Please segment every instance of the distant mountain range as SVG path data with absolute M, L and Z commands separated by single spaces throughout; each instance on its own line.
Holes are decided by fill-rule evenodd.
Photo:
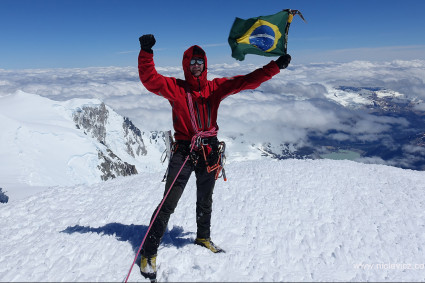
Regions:
M 1 97 L 3 138 L 2 145 L 3 168 L 1 170 L 2 180 L 14 179 L 30 185 L 72 185 L 80 183 L 93 183 L 118 177 L 132 175 L 140 172 L 165 170 L 166 165 L 160 161 L 165 149 L 164 135 L 163 131 L 152 131 L 146 132 L 136 127 L 129 118 L 121 116 L 103 102 L 96 99 L 74 99 L 60 102 L 36 95 L 19 91 L 12 95 Z M 361 117 L 372 114 L 373 119 L 385 119 L 387 128 L 372 140 L 362 141 L 345 132 L 346 128 L 329 130 L 327 134 L 317 133 L 312 129 L 308 132 L 309 144 L 300 146 L 296 144 L 270 142 L 252 143 L 242 133 L 235 137 L 220 137 L 231 146 L 229 161 L 252 160 L 264 158 L 281 159 L 348 159 L 368 163 L 380 163 L 408 169 L 423 170 L 425 166 L 425 160 L 416 151 L 423 148 L 425 144 L 425 125 L 423 121 L 425 113 L 415 108 L 415 101 L 405 99 L 403 95 L 387 89 L 379 88 L 340 86 L 333 95 L 323 99 L 316 99 L 315 103 L 327 104 L 322 107 L 333 107 L 336 112 L 350 111 L 351 123 L 358 127 L 355 117 Z
M 295 158 L 299 159 L 310 158 L 314 159 L 323 158 L 356 160 L 362 162 L 387 164 L 407 169 L 425 170 L 425 158 L 414 153 L 425 149 L 425 111 L 415 107 L 422 101 L 408 98 L 398 92 L 378 87 L 363 87 L 341 86 L 336 88 L 334 94 L 327 97 L 328 101 L 323 103 L 333 102 L 333 107 L 338 108 L 351 113 L 353 125 L 357 123 L 355 116 L 370 115 L 387 122 L 386 126 L 391 125 L 374 138 L 364 141 L 355 138 L 349 133 L 335 129 L 330 130 L 327 134 L 316 134 L 314 130 L 310 131 L 308 137 L 312 145 L 292 148 L 287 144 L 274 145 L 266 142 L 260 148 L 263 154 L 278 159 Z

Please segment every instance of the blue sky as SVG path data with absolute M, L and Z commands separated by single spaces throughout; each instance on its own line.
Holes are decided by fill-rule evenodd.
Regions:
M 235 17 L 246 18 L 272 14 L 286 8 L 297 9 L 303 13 L 308 23 L 304 23 L 299 17 L 294 20 L 289 33 L 288 52 L 293 56 L 293 63 L 336 62 L 359 60 L 381 61 L 421 59 L 425 59 L 425 21 L 423 15 L 425 8 L 425 0 L 406 0 L 402 1 L 386 0 L 281 1 L 249 1 L 245 0 L 185 1 L 85 0 L 0 0 L 0 69 L 49 68 L 64 68 L 106 66 L 136 66 L 139 47 L 138 37 L 149 32 L 155 35 L 157 42 L 154 49 L 157 66 L 180 66 L 182 55 L 185 49 L 194 44 L 199 44 L 206 50 L 210 63 L 232 63 L 237 61 L 231 57 L 231 51 L 227 39 Z M 248 55 L 243 63 L 267 63 L 271 58 L 252 55 Z

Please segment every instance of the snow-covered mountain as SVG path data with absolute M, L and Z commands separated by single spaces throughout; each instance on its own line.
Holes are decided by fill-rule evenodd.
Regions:
M 165 147 L 161 138 L 161 133 L 143 133 L 127 118 L 121 116 L 102 102 L 96 99 L 73 99 L 66 101 L 55 101 L 36 95 L 19 91 L 11 95 L 0 97 L 0 124 L 2 129 L 0 155 L 3 161 L 0 166 L 0 181 L 5 189 L 11 185 L 15 187 L 17 182 L 29 186 L 48 186 L 86 184 L 91 184 L 121 176 L 127 176 L 136 174 L 140 171 L 154 170 L 162 165 L 159 161 L 161 153 Z M 151 158 L 155 158 L 157 162 L 151 162 Z

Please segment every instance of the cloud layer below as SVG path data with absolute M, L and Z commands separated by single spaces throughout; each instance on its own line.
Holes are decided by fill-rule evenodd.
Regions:
M 254 91 L 247 91 L 225 98 L 220 108 L 218 121 L 222 136 L 236 138 L 242 136 L 250 143 L 270 142 L 274 144 L 294 144 L 298 147 L 312 145 L 312 135 L 315 140 L 323 138 L 344 142 L 379 143 L 388 148 L 400 147 L 390 133 L 395 129 L 406 130 L 411 129 L 414 134 L 418 126 L 412 125 L 412 121 L 399 115 L 378 115 L 361 107 L 371 102 L 366 95 L 358 95 L 365 89 L 378 90 L 382 96 L 390 96 L 404 103 L 410 102 L 414 111 L 425 112 L 425 61 L 419 60 L 376 63 L 365 61 L 355 61 L 347 63 L 323 63 L 304 65 L 292 65 Z M 170 105 L 166 100 L 148 92 L 139 81 L 137 69 L 132 67 L 104 67 L 106 68 L 9 70 L 0 70 L 0 97 L 20 90 L 41 95 L 56 100 L 66 100 L 74 98 L 99 98 L 120 114 L 130 118 L 142 131 L 172 129 Z M 209 69 L 209 80 L 218 77 L 227 77 L 248 73 L 259 66 L 235 64 L 212 65 Z M 184 78 L 180 67 L 157 68 L 159 73 L 168 76 Z M 417 158 L 424 158 L 424 148 L 405 145 L 401 150 Z M 370 162 L 391 164 L 391 162 L 369 158 Z

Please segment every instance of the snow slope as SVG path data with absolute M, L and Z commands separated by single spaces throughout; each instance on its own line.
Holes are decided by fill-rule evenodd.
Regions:
M 66 115 L 67 110 L 64 105 L 39 96 L 19 91 L 15 94 L 0 98 L 0 111 L 1 115 L 0 124 L 2 129 L 1 142 L 2 147 L 0 153 L 3 159 L 9 161 L 7 165 L 3 163 L 1 173 L 3 181 L 6 178 L 33 186 L 48 185 L 62 185 L 67 183 L 67 179 L 71 179 L 75 182 L 93 183 L 99 180 L 100 173 L 94 171 L 88 172 L 87 167 L 95 169 L 98 162 L 96 143 L 86 138 L 84 134 L 76 129 L 72 119 L 72 115 Z M 94 100 L 86 100 L 92 103 Z
M 0 184 L 13 198 L 27 195 L 29 190 L 34 190 L 46 188 L 50 186 L 70 186 L 80 184 L 93 184 L 101 181 L 103 176 L 99 168 L 102 161 L 99 157 L 100 152 L 107 157 L 109 149 L 124 161 L 136 166 L 139 171 L 157 171 L 164 167 L 159 161 L 164 144 L 157 145 L 149 143 L 149 137 L 145 135 L 146 147 L 141 137 L 137 137 L 123 128 L 124 118 L 97 99 L 72 99 L 65 101 L 57 101 L 21 91 L 0 97 L 0 160 Z M 88 130 L 77 126 L 74 118 L 76 113 L 84 113 L 83 108 L 97 109 L 102 106 L 106 117 L 89 117 L 93 119 L 85 122 L 90 126 L 97 126 L 104 131 L 100 137 L 93 136 Z M 144 154 L 140 152 L 140 148 L 149 152 L 149 158 Z M 100 119 L 105 124 L 98 125 Z
M 368 165 L 347 161 L 315 160 L 293 160 L 277 161 L 258 161 L 236 162 L 226 166 L 229 182 L 218 181 L 215 189 L 212 228 L 212 239 L 228 252 L 221 254 L 214 254 L 192 243 L 196 235 L 195 212 L 195 177 L 191 178 L 175 212 L 172 216 L 158 254 L 158 281 L 387 281 L 425 281 L 425 274 L 423 244 L 425 240 L 425 173 L 380 165 Z M 143 173 L 95 184 L 53 188 L 27 198 L 0 204 L 0 281 L 121 281 L 125 278 L 147 228 L 151 214 L 163 195 L 162 173 Z M 144 282 L 136 265 L 130 277 L 130 281 Z

